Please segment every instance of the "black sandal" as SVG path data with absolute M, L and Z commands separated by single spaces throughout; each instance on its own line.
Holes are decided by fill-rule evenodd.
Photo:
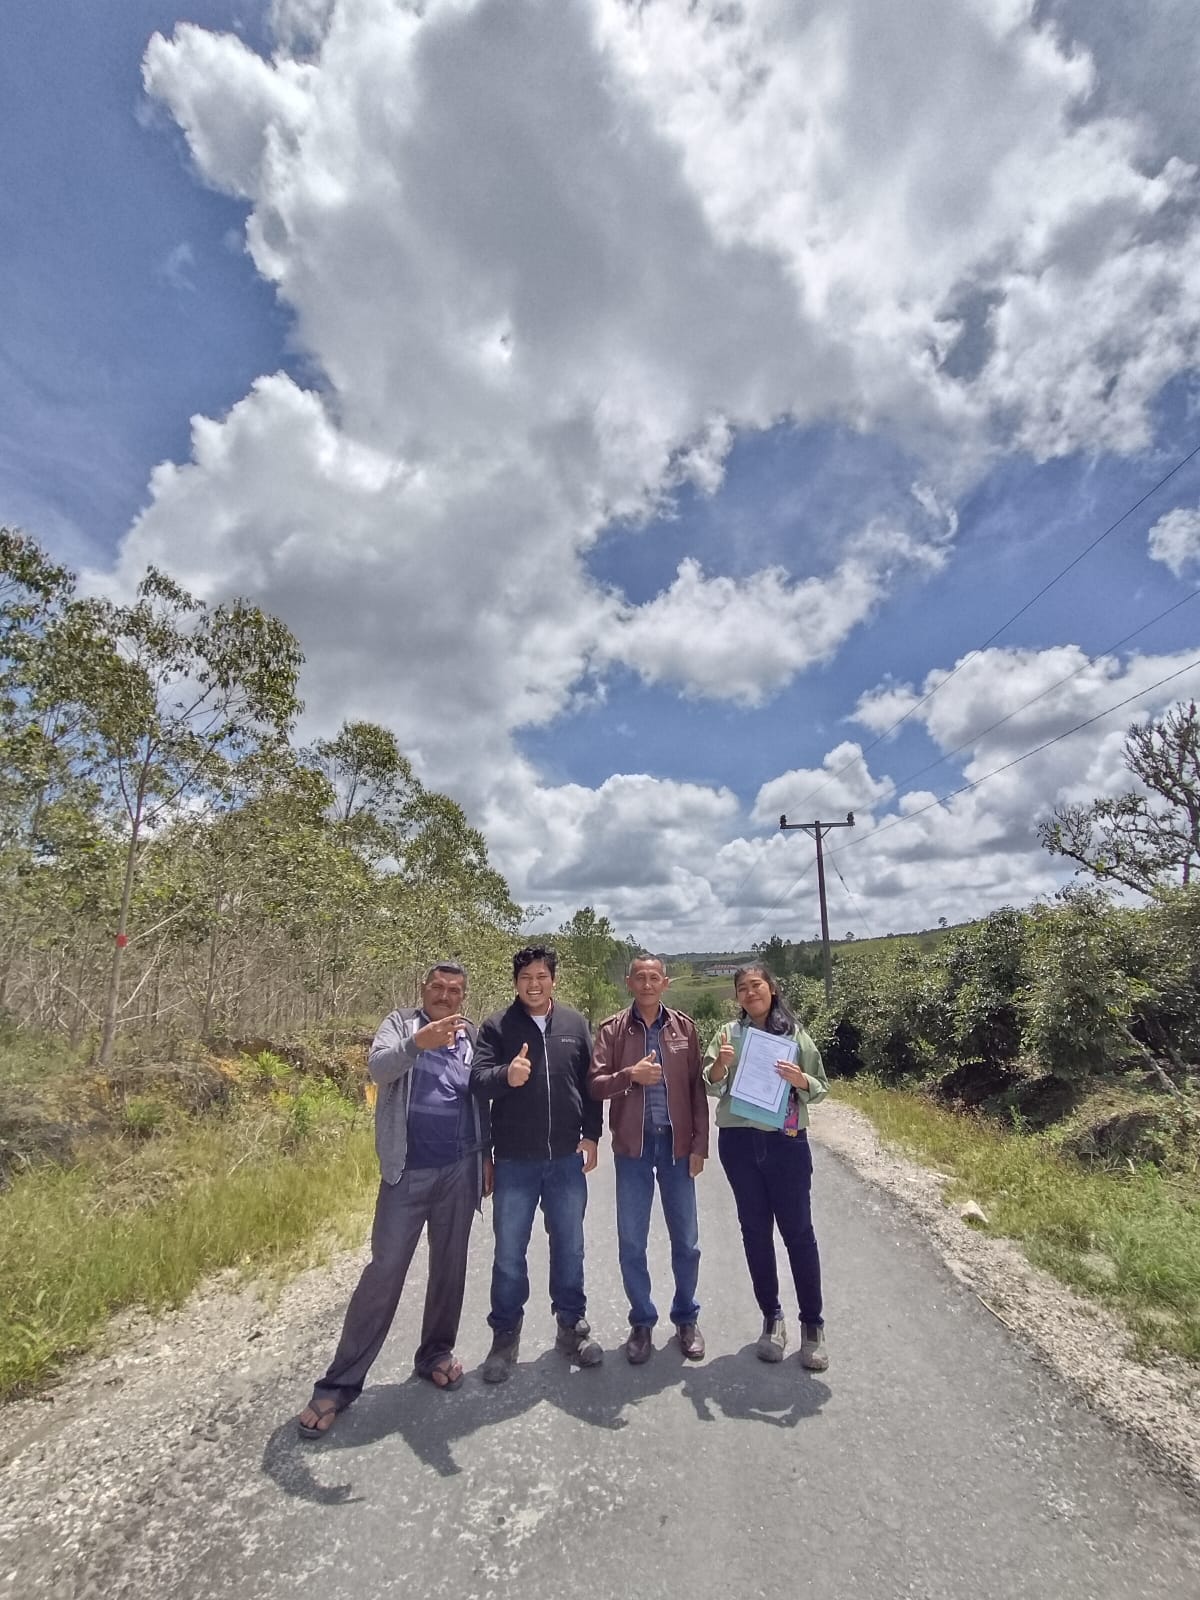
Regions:
M 464 1380 L 465 1372 L 457 1357 L 451 1353 L 441 1357 L 427 1369 L 417 1369 L 417 1375 L 429 1382 L 442 1393 L 459 1388 Z M 441 1375 L 446 1381 L 439 1383 L 435 1377 L 435 1373 Z M 454 1367 L 458 1367 L 457 1376 L 451 1378 L 450 1374 Z
M 331 1429 L 338 1413 L 342 1409 L 333 1398 L 323 1397 L 310 1402 L 304 1410 L 313 1412 L 318 1418 L 318 1425 L 303 1424 L 297 1416 L 297 1429 L 302 1438 L 314 1440 L 324 1437 Z M 323 1420 L 328 1417 L 328 1421 Z

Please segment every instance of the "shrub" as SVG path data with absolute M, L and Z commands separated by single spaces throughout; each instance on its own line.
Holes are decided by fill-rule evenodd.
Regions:
M 1034 977 L 1024 1002 L 1027 1044 L 1045 1069 L 1070 1082 L 1092 1075 L 1120 1070 L 1142 1055 L 1128 1028 L 1133 1015 L 1129 977 L 1116 960 L 1117 922 L 1110 906 L 1097 891 L 1066 891 L 1061 908 L 1033 916 Z
M 291 1077 L 292 1070 L 288 1063 L 275 1053 L 264 1049 L 251 1059 L 251 1066 L 254 1078 L 262 1087 L 278 1087 Z
M 1021 1015 L 1018 996 L 1024 984 L 1029 917 L 1008 906 L 954 935 L 946 945 L 947 991 L 953 1047 L 960 1060 L 984 1060 L 992 1065 L 1016 1059 L 1022 1046 Z
M 147 1139 L 161 1131 L 167 1120 L 167 1108 L 162 1101 L 150 1096 L 133 1095 L 126 1099 L 122 1112 L 122 1129 L 135 1139 Z

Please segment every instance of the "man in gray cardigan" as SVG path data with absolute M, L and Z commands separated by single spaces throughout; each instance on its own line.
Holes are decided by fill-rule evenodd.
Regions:
M 317 1438 L 329 1430 L 338 1414 L 356 1399 L 390 1329 L 413 1255 L 423 1230 L 429 1228 L 429 1265 L 421 1343 L 415 1355 L 415 1372 L 444 1391 L 459 1387 L 464 1373 L 454 1351 L 464 1297 L 469 1236 L 474 1216 L 491 1190 L 490 1134 L 486 1106 L 468 1092 L 476 1029 L 462 1013 L 467 991 L 467 973 L 458 963 L 441 962 L 430 969 L 423 982 L 420 1008 L 393 1011 L 382 1023 L 371 1046 L 367 1068 L 377 1087 L 375 1133 L 382 1178 L 373 1222 L 371 1257 L 351 1298 L 335 1357 L 296 1423 L 303 1438 Z

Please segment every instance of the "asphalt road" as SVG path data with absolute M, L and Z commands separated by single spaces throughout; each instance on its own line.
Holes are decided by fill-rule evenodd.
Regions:
M 1122 1600 L 1200 1596 L 1200 1507 L 1024 1351 L 942 1264 L 914 1222 L 822 1148 L 816 1149 L 815 1211 L 825 1264 L 830 1371 L 807 1375 L 797 1363 L 793 1304 L 788 1360 L 772 1368 L 753 1356 L 758 1324 L 727 1185 L 714 1160 L 701 1180 L 702 1322 L 710 1351 L 704 1364 L 684 1364 L 661 1324 L 654 1358 L 632 1369 L 618 1349 L 626 1321 L 616 1264 L 611 1158 L 593 1175 L 588 1216 L 590 1317 L 607 1353 L 600 1370 L 574 1371 L 555 1351 L 545 1292 L 545 1241 L 537 1229 L 521 1365 L 505 1386 L 482 1385 L 491 1226 L 478 1223 L 460 1354 L 469 1371 L 462 1389 L 445 1395 L 410 1376 L 420 1314 L 420 1271 L 363 1398 L 318 1445 L 299 1442 L 291 1421 L 338 1333 L 333 1312 L 305 1330 L 286 1358 L 211 1434 L 218 1445 L 195 1449 L 90 1542 L 44 1566 L 27 1546 L 25 1580 L 10 1568 L 11 1594 L 243 1597 L 270 1600 L 304 1591 L 323 1600 L 375 1597 L 638 1597 L 821 1596 L 823 1600 Z M 652 1257 L 660 1304 L 670 1301 L 665 1236 L 656 1212 Z

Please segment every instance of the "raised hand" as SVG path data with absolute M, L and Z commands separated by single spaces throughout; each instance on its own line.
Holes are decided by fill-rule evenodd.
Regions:
M 633 1065 L 630 1069 L 630 1075 L 634 1082 L 644 1086 L 654 1085 L 661 1081 L 663 1075 L 661 1066 L 653 1055 L 647 1055 Z
M 509 1085 L 513 1087 L 523 1086 L 529 1079 L 531 1071 L 531 1064 L 529 1060 L 527 1044 L 523 1044 L 517 1057 L 509 1063 L 507 1071 L 507 1080 Z
M 714 1062 L 710 1074 L 712 1081 L 719 1082 L 724 1079 L 734 1059 L 736 1053 L 733 1046 L 728 1040 L 723 1040 Z
M 458 1032 L 464 1027 L 466 1020 L 461 1014 L 453 1014 L 436 1021 L 431 1021 L 413 1034 L 413 1041 L 418 1050 L 435 1050 L 453 1046 Z

